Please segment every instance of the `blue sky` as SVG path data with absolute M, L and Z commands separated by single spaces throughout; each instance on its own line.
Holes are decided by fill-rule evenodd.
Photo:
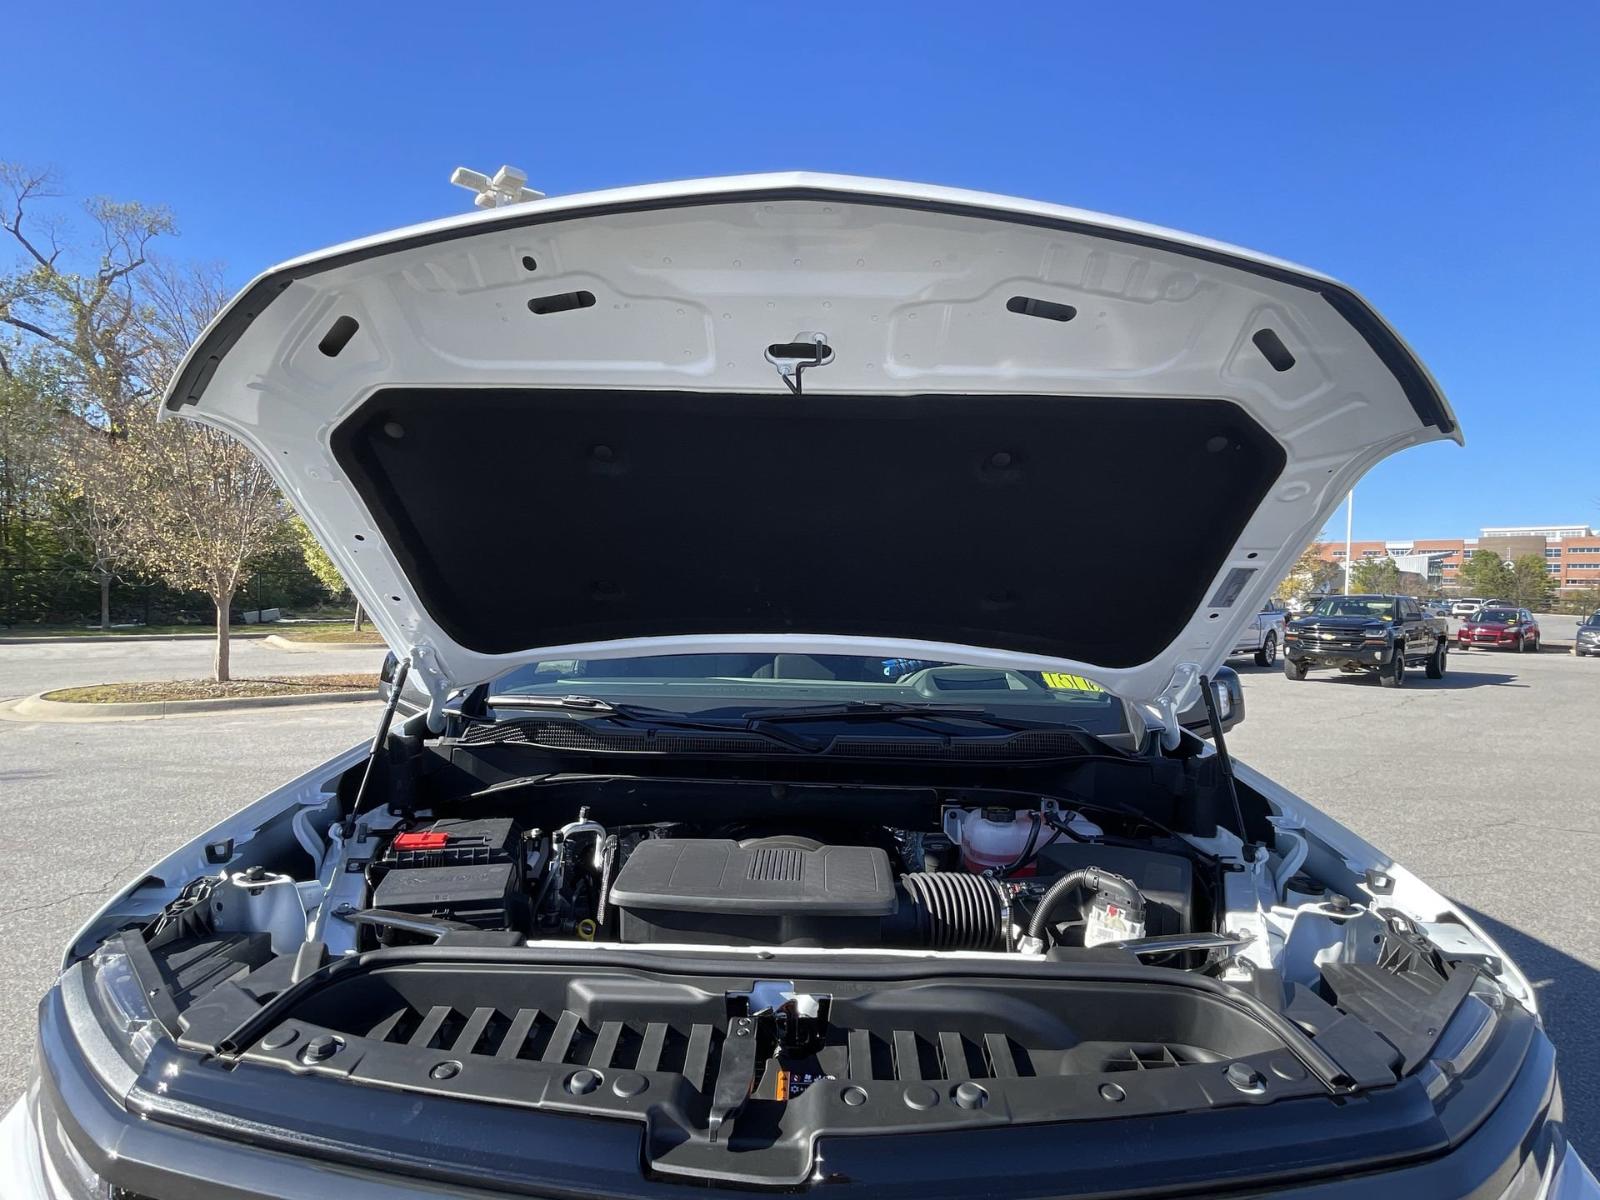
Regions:
M 1454 3 L 1039 5 L 824 3 L 790 6 L 681 1 L 671 4 L 21 5 L 9 14 L 0 64 L 0 157 L 59 168 L 69 189 L 170 205 L 183 231 L 174 253 L 226 262 L 236 282 L 285 257 L 363 234 L 463 210 L 470 197 L 445 183 L 452 166 L 522 165 L 546 192 L 705 175 L 802 168 L 914 179 L 1042 198 L 1195 231 L 1302 262 L 1343 278 L 1367 295 L 1420 352 L 1453 400 L 1469 443 L 1414 449 L 1375 470 L 1356 496 L 1357 537 L 1472 535 L 1480 525 L 1580 520 L 1600 525 L 1600 307 L 1588 293 L 1600 283 L 1600 7 L 1591 0 L 1524 6 Z

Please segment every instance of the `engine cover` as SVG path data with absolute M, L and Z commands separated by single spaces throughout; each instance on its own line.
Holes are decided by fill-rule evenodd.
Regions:
M 897 897 L 888 855 L 879 848 L 839 845 L 811 849 L 793 845 L 744 844 L 729 840 L 651 839 L 634 848 L 611 885 L 610 900 L 620 912 L 620 940 L 632 943 L 654 942 L 801 945 L 876 944 L 882 918 L 895 913 Z

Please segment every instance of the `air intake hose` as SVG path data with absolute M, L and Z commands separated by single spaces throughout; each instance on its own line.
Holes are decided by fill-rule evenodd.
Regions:
M 882 922 L 882 939 L 886 944 L 946 950 L 989 950 L 1000 946 L 1006 903 L 1001 884 L 989 877 L 960 872 L 935 872 L 931 873 L 907 873 L 900 878 L 898 910 Z

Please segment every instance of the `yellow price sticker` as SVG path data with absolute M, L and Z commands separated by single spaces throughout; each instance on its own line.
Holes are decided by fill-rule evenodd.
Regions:
M 1106 689 L 1092 680 L 1080 675 L 1056 672 L 1042 672 L 1042 679 L 1047 688 L 1058 690 L 1072 690 L 1093 693 L 1103 693 Z

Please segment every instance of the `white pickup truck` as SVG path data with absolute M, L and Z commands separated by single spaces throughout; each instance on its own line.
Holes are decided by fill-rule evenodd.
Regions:
M 1241 632 L 1231 656 L 1236 657 L 1251 653 L 1259 666 L 1269 667 L 1276 665 L 1278 654 L 1282 646 L 1287 614 L 1282 602 L 1274 598 L 1267 600 L 1262 609 Z

